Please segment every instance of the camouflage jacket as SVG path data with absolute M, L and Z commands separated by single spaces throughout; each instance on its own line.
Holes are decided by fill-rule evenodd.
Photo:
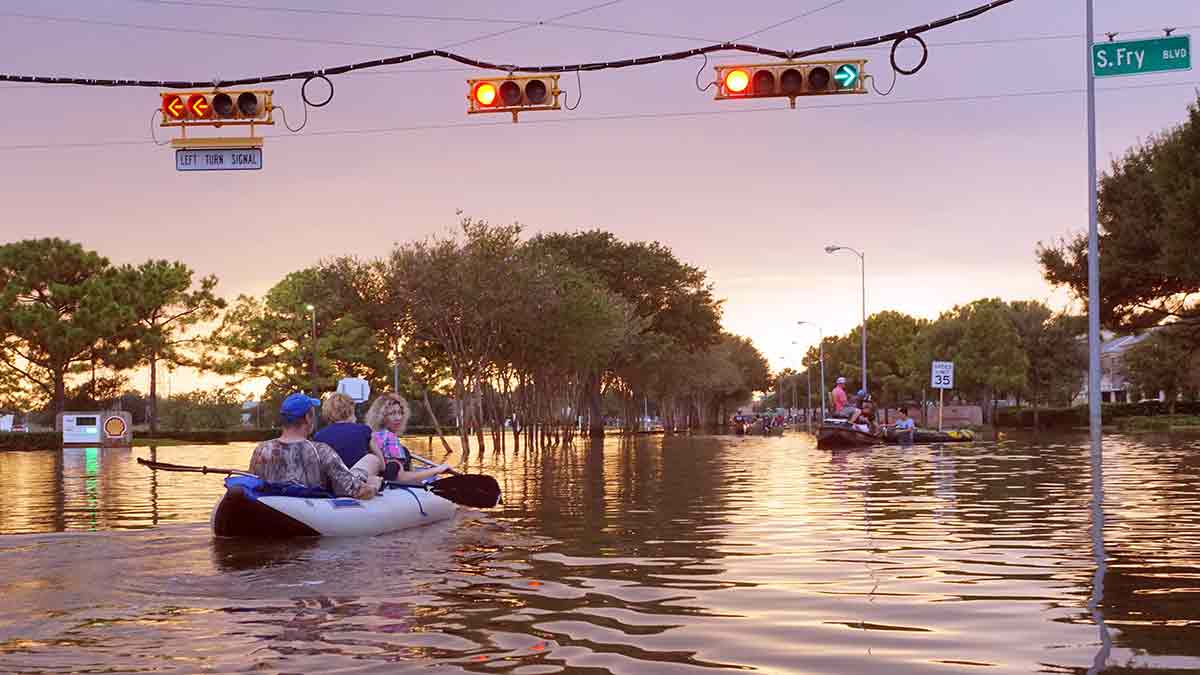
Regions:
M 357 497 L 367 482 L 364 477 L 348 469 L 334 450 L 324 443 L 309 441 L 287 443 L 274 439 L 259 444 L 255 449 L 250 461 L 249 472 L 269 481 L 278 482 L 293 482 L 324 489 L 340 497 Z

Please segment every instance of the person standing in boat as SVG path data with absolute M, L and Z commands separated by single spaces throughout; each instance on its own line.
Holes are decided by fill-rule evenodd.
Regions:
M 320 407 L 320 401 L 300 393 L 294 393 L 285 398 L 280 409 L 282 431 L 279 437 L 259 444 L 253 452 L 249 467 L 250 472 L 267 481 L 295 483 L 326 490 L 336 496 L 369 499 L 377 493 L 382 483 L 376 475 L 384 468 L 381 461 L 372 454 L 359 466 L 349 470 L 334 449 L 325 443 L 309 441 L 308 437 L 316 425 L 315 408 Z
M 404 398 L 395 393 L 386 393 L 379 396 L 371 405 L 366 416 L 367 425 L 372 431 L 372 440 L 381 450 L 386 464 L 384 474 L 386 480 L 407 483 L 418 483 L 448 471 L 451 467 L 445 463 L 417 471 L 412 471 L 412 455 L 399 439 L 406 430 L 410 414 L 410 406 Z
M 839 415 L 849 402 L 849 398 L 845 390 L 846 381 L 846 377 L 837 377 L 835 386 L 830 395 L 831 399 L 831 411 L 834 416 Z

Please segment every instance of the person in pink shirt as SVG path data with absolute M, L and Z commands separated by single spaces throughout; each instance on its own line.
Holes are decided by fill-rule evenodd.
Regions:
M 831 393 L 832 408 L 831 412 L 834 416 L 838 414 L 849 404 L 849 398 L 845 390 L 846 378 L 842 377 L 838 377 L 834 388 Z
M 373 431 L 372 440 L 381 450 L 385 461 L 384 478 L 389 481 L 408 483 L 418 483 L 428 478 L 432 478 L 450 469 L 450 465 L 442 464 L 419 470 L 413 470 L 411 454 L 399 439 L 406 429 L 410 412 L 408 402 L 396 393 L 385 393 L 378 397 L 371 406 L 366 416 L 366 421 Z

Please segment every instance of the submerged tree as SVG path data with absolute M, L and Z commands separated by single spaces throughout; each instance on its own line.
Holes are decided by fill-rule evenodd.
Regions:
M 721 335 L 721 302 L 714 297 L 705 273 L 700 269 L 679 261 L 668 248 L 656 242 L 623 242 L 610 233 L 598 230 L 588 232 L 544 234 L 532 240 L 531 245 L 550 250 L 568 264 L 587 273 L 606 288 L 631 304 L 635 315 L 644 322 L 640 337 L 627 342 L 628 349 L 618 353 L 591 375 L 588 387 L 592 421 L 591 435 L 603 435 L 602 396 L 605 380 L 617 388 L 624 388 L 630 400 L 635 389 L 644 388 L 645 384 L 621 379 L 617 373 L 634 371 L 654 364 L 648 359 L 646 350 L 661 346 L 696 353 L 717 343 Z

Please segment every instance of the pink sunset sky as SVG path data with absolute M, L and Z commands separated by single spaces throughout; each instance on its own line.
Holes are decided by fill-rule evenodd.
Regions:
M 785 99 L 717 101 L 694 86 L 702 59 L 582 74 L 582 105 L 576 110 L 529 113 L 515 126 L 506 115 L 466 116 L 466 79 L 484 74 L 446 61 L 431 60 L 336 77 L 333 103 L 310 111 L 307 128 L 293 135 L 279 124 L 266 132 L 265 168 L 258 172 L 176 173 L 172 149 L 151 143 L 150 119 L 159 102 L 157 89 L 1 84 L 0 169 L 5 183 L 0 242 L 52 235 L 78 241 L 120 263 L 162 258 L 185 261 L 200 275 L 217 274 L 222 295 L 261 294 L 287 274 L 331 255 L 382 255 L 393 243 L 445 232 L 463 214 L 496 222 L 520 221 L 529 233 L 604 228 L 625 239 L 662 241 L 682 259 L 706 270 L 725 306 L 726 329 L 751 337 L 776 369 L 794 365 L 817 334 L 794 325 L 799 318 L 820 323 L 827 334 L 845 333 L 860 321 L 859 264 L 852 254 L 826 255 L 825 244 L 846 244 L 866 251 L 868 313 L 890 308 L 929 318 L 957 303 L 987 296 L 1067 301 L 1043 282 L 1034 257 L 1035 244 L 1087 228 L 1084 0 L 1019 0 L 977 18 L 927 34 L 929 63 L 914 77 L 901 77 L 891 95 L 802 98 L 791 111 Z M 0 5 L 0 71 L 13 74 L 203 80 L 309 70 L 459 43 L 454 51 L 501 63 L 568 63 L 640 56 L 735 39 L 779 49 L 799 49 L 890 32 L 969 9 L 983 0 L 762 0 L 750 3 L 528 0 L 508 3 L 354 0 L 333 4 L 302 0 L 11 0 Z M 1200 79 L 1191 71 L 1098 81 L 1099 156 L 1102 169 L 1134 143 L 1183 120 Z M 1196 0 L 1096 1 L 1096 32 L 1118 31 L 1120 39 L 1155 37 L 1165 25 L 1187 34 L 1200 23 Z M 857 50 L 883 89 L 892 82 L 886 47 Z M 273 85 L 293 125 L 302 117 L 298 81 Z M 710 61 L 701 76 L 711 80 L 713 63 L 760 63 L 766 58 L 725 53 Z M 562 76 L 568 102 L 578 93 L 574 74 Z M 903 48 L 900 61 L 912 66 L 919 52 Z

